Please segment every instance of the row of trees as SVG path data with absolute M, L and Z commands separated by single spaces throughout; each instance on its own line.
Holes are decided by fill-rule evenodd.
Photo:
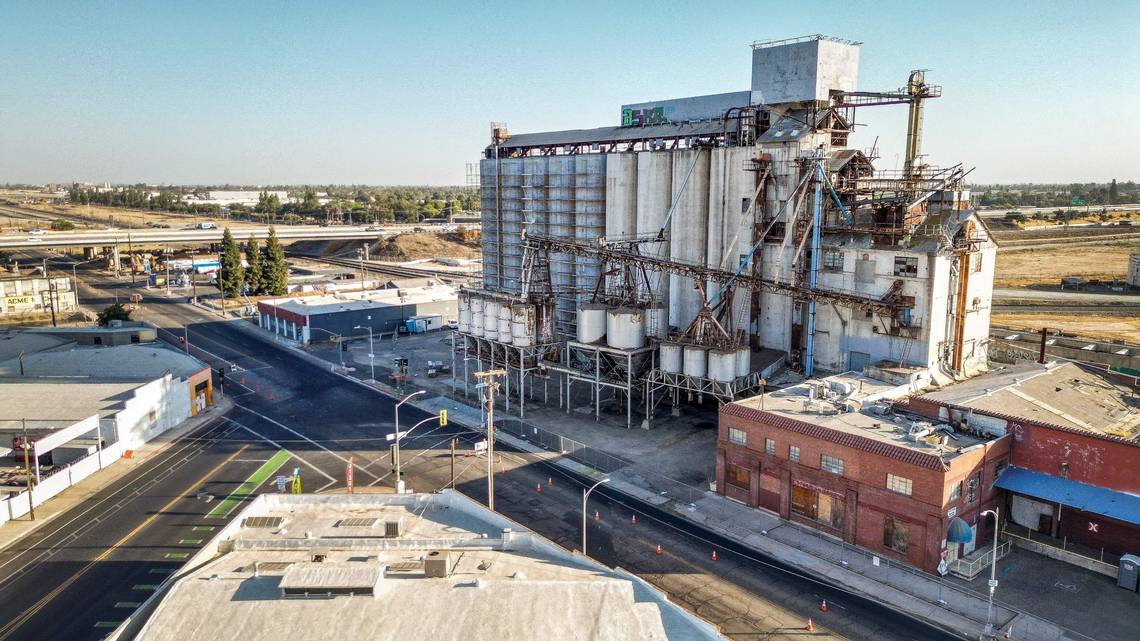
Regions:
M 972 189 L 981 194 L 975 200 L 978 205 L 990 207 L 1064 207 L 1073 205 L 1074 199 L 1091 206 L 1098 206 L 1129 203 L 1140 201 L 1140 185 L 1133 181 L 1119 182 L 1114 179 L 1110 183 L 1036 184 L 993 185 L 973 185 Z
M 234 298 L 240 294 L 255 295 L 283 295 L 287 293 L 288 281 L 288 269 L 283 248 L 278 239 L 275 230 L 271 228 L 264 249 L 260 246 L 260 242 L 251 235 L 244 248 L 245 264 L 242 259 L 243 252 L 227 226 L 224 230 L 222 245 L 221 266 L 218 275 L 218 286 L 226 297 Z
M 128 187 L 102 190 L 86 189 L 73 185 L 69 190 L 69 201 L 74 204 L 89 205 L 99 205 L 107 207 L 119 207 L 212 215 L 220 214 L 220 206 L 201 203 L 188 204 L 181 201 L 182 193 L 167 189 L 153 193 L 149 190 L 141 187 Z

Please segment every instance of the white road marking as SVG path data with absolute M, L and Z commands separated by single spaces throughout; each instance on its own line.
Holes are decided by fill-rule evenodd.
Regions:
M 262 435 L 251 428 L 245 425 L 227 417 L 226 420 L 242 429 L 247 431 L 277 448 L 288 453 L 293 457 L 334 483 L 338 481 L 334 478 L 322 470 L 305 459 L 266 436 Z

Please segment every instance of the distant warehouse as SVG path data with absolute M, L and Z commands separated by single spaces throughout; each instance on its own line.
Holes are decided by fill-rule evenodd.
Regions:
M 455 289 L 449 285 L 435 284 L 417 287 L 329 293 L 262 300 L 258 302 L 259 323 L 262 328 L 284 337 L 306 343 L 350 336 L 367 336 L 370 327 L 373 333 L 406 331 L 408 318 L 419 320 L 417 327 L 429 326 L 437 329 L 456 317 L 457 297 Z

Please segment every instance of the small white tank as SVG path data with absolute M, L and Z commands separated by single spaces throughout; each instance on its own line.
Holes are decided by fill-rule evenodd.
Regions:
M 512 343 L 512 313 L 510 305 L 504 303 L 500 305 L 497 333 L 497 341 L 508 344 Z
M 535 321 L 535 306 L 521 303 L 512 305 L 510 309 L 511 315 L 511 329 L 512 343 L 517 346 L 526 347 L 534 344 L 536 332 Z
M 461 333 L 468 333 L 469 331 L 471 318 L 470 299 L 469 293 L 465 292 L 460 292 L 457 297 L 458 311 L 458 331 Z
M 500 308 L 500 302 L 487 298 L 484 302 L 483 315 L 483 337 L 492 340 L 498 340 L 498 323 Z
M 682 354 L 683 348 L 681 344 L 665 342 L 660 344 L 660 366 L 662 370 L 669 373 L 678 374 L 682 373 Z
M 664 340 L 668 338 L 668 310 L 664 305 L 657 303 L 651 305 L 645 310 L 646 318 L 646 335 L 659 340 Z
M 708 378 L 720 382 L 730 382 L 735 379 L 736 365 L 736 355 L 735 350 L 722 350 L 716 349 L 708 351 L 707 360 L 707 374 Z
M 646 339 L 646 329 L 645 314 L 643 310 L 630 307 L 621 307 L 612 309 L 607 312 L 607 344 L 611 347 L 619 349 L 636 349 L 644 347 Z
M 737 377 L 742 377 L 750 374 L 751 366 L 751 349 L 748 347 L 738 347 L 735 352 L 735 372 Z
M 704 378 L 707 374 L 707 348 L 693 345 L 687 345 L 683 347 L 683 373 L 688 376 Z
M 473 293 L 470 297 L 470 307 L 471 313 L 470 320 L 469 333 L 474 336 L 479 337 L 483 336 L 483 325 L 484 321 L 483 312 L 485 303 L 485 299 L 481 296 Z
M 607 315 L 607 309 L 605 305 L 594 303 L 586 303 L 579 306 L 577 324 L 577 338 L 580 343 L 593 343 L 602 339 L 606 335 Z

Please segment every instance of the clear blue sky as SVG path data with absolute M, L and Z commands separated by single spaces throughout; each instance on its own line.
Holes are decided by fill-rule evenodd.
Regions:
M 1140 180 L 1140 7 L 1136 0 L 1117 2 L 688 2 L 428 2 L 74 2 L 0 2 L 0 182 L 89 180 L 113 182 L 459 184 L 489 138 L 488 121 L 504 120 L 515 133 L 618 124 L 620 103 L 748 89 L 752 40 L 823 33 L 862 41 L 860 89 L 896 89 L 912 68 L 929 68 L 928 81 L 944 86 L 944 97 L 928 104 L 925 150 L 933 163 L 976 165 L 975 181 Z M 880 135 L 881 167 L 893 167 L 903 139 L 904 108 L 862 109 L 861 147 Z

